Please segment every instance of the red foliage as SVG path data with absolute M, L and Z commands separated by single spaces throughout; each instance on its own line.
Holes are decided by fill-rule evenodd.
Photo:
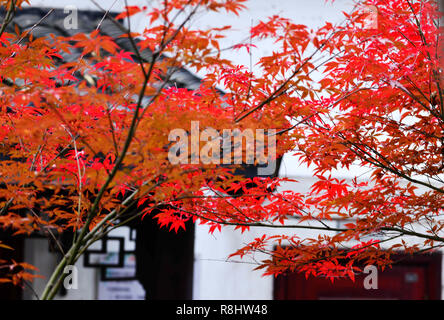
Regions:
M 155 216 L 161 225 L 177 232 L 190 219 L 209 225 L 210 232 L 229 224 L 243 232 L 255 227 L 294 229 L 294 235 L 264 235 L 233 254 L 241 257 L 260 252 L 270 254 L 259 266 L 271 275 L 294 270 L 330 277 L 345 275 L 353 278 L 354 261 L 363 261 L 383 266 L 390 263 L 390 253 L 400 247 L 411 253 L 443 245 L 443 139 L 444 110 L 442 86 L 442 70 L 438 53 L 441 31 L 437 26 L 438 13 L 434 1 L 372 0 L 365 3 L 377 7 L 377 28 L 369 28 L 361 9 L 347 14 L 344 24 L 335 26 L 329 23 L 315 31 L 275 15 L 251 28 L 252 41 L 273 38 L 280 50 L 259 59 L 260 76 L 221 58 L 218 40 L 227 28 L 196 30 L 187 24 L 198 8 L 209 11 L 224 10 L 236 14 L 244 7 L 244 0 L 166 1 L 166 7 L 150 8 L 131 6 L 116 18 L 122 20 L 136 14 L 147 16 L 152 24 L 139 34 L 129 30 L 124 36 L 139 39 L 131 52 L 121 51 L 112 38 L 101 35 L 99 31 L 67 37 L 33 38 L 26 34 L 1 33 L 0 64 L 1 152 L 0 173 L 2 178 L 0 227 L 28 234 L 44 229 L 79 231 L 79 236 L 72 248 L 76 250 L 96 239 L 115 224 L 117 219 L 134 219 L 150 213 L 156 208 L 163 209 Z M 284 191 L 288 178 L 244 178 L 233 174 L 233 169 L 212 164 L 194 163 L 172 164 L 168 159 L 170 131 L 178 128 L 190 131 L 192 121 L 198 121 L 200 130 L 278 130 L 276 158 L 291 150 L 304 164 L 312 166 L 317 181 L 303 193 Z M 198 90 L 177 89 L 167 81 L 172 71 L 182 66 L 206 72 Z M 371 173 L 371 180 L 341 180 L 334 176 L 335 168 L 366 167 Z M 82 49 L 82 58 L 74 62 L 65 62 L 59 59 L 73 48 Z M 301 228 L 320 233 L 312 238 L 297 235 Z M 152 52 L 149 59 L 141 60 L 140 52 L 148 48 Z M 136 214 L 124 211 L 134 203 L 141 209 Z M 367 240 L 377 233 L 384 233 L 383 241 Z M 62 263 L 75 262 L 76 255 L 67 255 Z M 414 244 L 403 239 L 408 236 L 418 237 Z M 219 95 L 218 86 L 225 86 L 227 94 Z M 321 81 L 313 80 L 315 71 L 321 73 Z M 50 197 L 41 195 L 50 190 Z

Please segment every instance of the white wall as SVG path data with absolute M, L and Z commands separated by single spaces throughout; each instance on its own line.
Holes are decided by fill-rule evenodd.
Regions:
M 242 234 L 239 230 L 235 230 L 231 227 L 223 228 L 221 232 L 215 231 L 213 235 L 208 233 L 208 227 L 204 226 L 198 225 L 196 229 L 195 252 L 195 284 L 193 294 L 193 299 L 255 299 L 269 300 L 273 298 L 273 276 L 262 277 L 263 270 L 252 271 L 257 266 L 252 259 L 245 259 L 233 258 L 227 261 L 228 256 L 247 243 L 264 234 L 270 235 L 277 234 L 291 234 L 295 232 L 290 229 L 275 229 L 254 227 L 249 231 Z M 283 186 L 283 189 L 291 189 L 297 192 L 302 192 L 307 191 L 306 187 L 313 183 L 314 178 L 302 178 L 301 183 Z M 311 236 L 316 233 L 305 230 L 297 230 L 298 234 L 302 237 Z M 269 257 L 262 254 L 258 254 L 254 257 L 257 262 Z
M 23 298 L 26 300 L 37 299 L 36 294 L 40 297 L 44 289 L 46 284 L 57 264 L 57 254 L 48 251 L 48 240 L 40 238 L 33 238 L 29 239 L 25 239 L 24 250 L 24 261 L 33 265 L 38 268 L 37 274 L 42 276 L 44 278 L 35 278 L 32 283 L 32 286 L 35 293 L 27 287 L 24 288 L 24 294 Z M 98 280 L 98 273 L 96 269 L 83 267 L 83 257 L 81 257 L 75 265 L 78 271 L 78 289 L 67 290 L 67 294 L 64 296 L 56 295 L 55 300 L 91 300 L 96 298 L 96 284 Z

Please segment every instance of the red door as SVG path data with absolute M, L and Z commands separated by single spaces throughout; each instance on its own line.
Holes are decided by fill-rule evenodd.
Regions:
M 347 278 L 341 278 L 335 279 L 333 283 L 329 280 L 325 278 L 310 277 L 306 279 L 304 274 L 297 273 L 293 273 L 283 276 L 279 276 L 275 281 L 274 299 L 305 300 L 312 300 L 335 299 L 345 300 L 354 299 L 393 299 L 408 300 L 441 299 L 441 255 L 426 255 L 413 258 L 403 259 L 399 262 L 393 265 L 392 269 L 387 269 L 382 272 L 378 270 L 377 281 L 377 289 L 366 289 L 364 286 L 364 279 L 371 274 L 363 274 L 356 275 L 354 282 Z

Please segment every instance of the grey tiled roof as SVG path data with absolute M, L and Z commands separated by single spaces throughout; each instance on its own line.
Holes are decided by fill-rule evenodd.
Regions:
M 118 38 L 124 33 L 108 17 L 104 17 L 104 13 L 99 11 L 78 11 L 78 29 L 66 29 L 64 26 L 64 20 L 70 13 L 64 13 L 63 9 L 54 9 L 48 16 L 47 14 L 52 8 L 46 8 L 28 7 L 17 11 L 14 17 L 13 22 L 8 25 L 7 32 L 13 33 L 16 26 L 22 31 L 32 29 L 32 33 L 34 37 L 45 37 L 51 34 L 58 36 L 72 36 L 78 33 L 89 33 L 96 29 L 99 24 L 99 30 L 101 34 L 112 37 L 122 50 L 133 52 L 129 38 Z M 170 81 L 172 86 L 183 87 L 190 89 L 198 89 L 201 79 L 185 69 L 176 70 Z M 81 55 L 81 51 L 74 48 L 70 54 L 60 53 L 66 62 L 77 60 Z M 141 56 L 149 61 L 151 54 L 148 48 L 141 52 Z M 2 19 L 5 15 L 5 11 L 1 8 L 0 15 Z M 115 16 L 116 14 L 111 12 L 110 15 Z

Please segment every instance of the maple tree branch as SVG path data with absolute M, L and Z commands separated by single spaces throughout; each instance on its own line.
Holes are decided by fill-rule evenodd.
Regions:
M 262 108 L 279 97 L 287 93 L 290 88 L 284 89 L 287 85 L 303 68 L 305 66 L 309 63 L 316 54 L 322 50 L 322 49 L 335 34 L 337 32 L 332 32 L 323 42 L 323 43 L 319 45 L 313 53 L 303 61 L 301 65 L 295 69 L 289 77 L 267 98 L 241 116 L 235 119 L 235 123 L 237 123 L 244 119 L 256 111 Z
M 321 113 L 318 111 L 307 116 L 302 119 L 295 124 L 288 128 L 283 129 L 275 133 L 274 134 L 274 135 L 278 135 L 289 131 L 295 128 L 301 124 L 308 121 L 309 120 L 313 117 Z M 354 94 L 360 91 L 365 90 L 371 90 L 371 88 L 358 88 L 348 93 L 333 103 L 329 105 L 329 108 L 333 107 Z
M 417 237 L 427 239 L 444 243 L 444 237 L 440 237 L 435 235 L 431 235 L 417 232 L 396 227 L 383 227 L 379 229 L 385 231 L 392 231 L 400 233 L 401 235 L 405 235 Z
M 4 19 L 0 28 L 0 37 L 1 37 L 9 24 L 12 21 L 15 14 L 15 6 L 16 0 L 12 0 L 10 3 L 10 5 L 7 11 Z
M 300 65 L 302 66 L 297 67 L 289 77 L 267 98 L 261 102 L 255 107 L 252 108 L 245 113 L 241 116 L 235 119 L 235 123 L 237 123 L 241 121 L 253 113 L 262 108 L 266 105 L 273 101 L 280 96 L 285 93 L 288 89 L 284 89 L 287 85 L 302 69 L 318 51 L 320 49 L 318 49 L 309 57 Z
M 117 157 L 119 157 L 119 154 L 118 143 L 116 139 L 116 135 L 114 125 L 111 118 L 111 112 L 109 108 L 106 108 L 106 114 L 108 119 L 108 123 L 111 130 L 111 134 L 113 143 L 114 151 Z
M 318 226 L 298 225 L 275 225 L 258 222 L 253 223 L 233 222 L 222 220 L 224 219 L 217 220 L 207 217 L 201 215 L 170 204 L 175 210 L 181 211 L 190 215 L 195 216 L 203 220 L 213 222 L 219 224 L 230 226 L 256 227 L 277 228 L 281 228 L 300 229 L 319 230 L 328 231 L 341 232 L 349 230 L 345 228 L 327 227 L 323 226 L 322 227 Z
M 49 282 L 48 282 L 42 295 L 42 299 L 52 299 L 57 292 L 64 278 L 64 274 L 60 275 L 61 272 L 65 265 L 71 265 L 75 260 L 76 256 L 84 237 L 87 233 L 90 225 L 96 215 L 100 202 L 110 183 L 111 183 L 124 160 L 134 135 L 139 112 L 145 92 L 153 70 L 158 55 L 153 55 L 149 70 L 144 77 L 142 88 L 139 94 L 138 100 L 132 119 L 127 137 L 122 150 L 106 180 L 100 189 L 90 209 L 86 220 L 81 230 L 76 242 L 74 242 L 71 248 L 59 264 Z M 58 283 L 53 283 L 57 278 L 59 278 Z
M 36 223 L 40 225 L 42 229 L 46 229 L 47 231 L 47 232 L 55 243 L 57 247 L 62 255 L 63 257 L 65 254 L 65 253 L 60 243 L 52 231 L 50 226 L 45 226 L 38 221 L 40 218 L 36 212 L 31 208 L 28 208 L 32 214 L 36 217 Z
M 441 82 L 440 77 L 440 75 L 435 68 L 432 71 L 439 94 L 441 111 L 441 119 L 443 119 L 444 121 L 444 100 L 443 93 L 440 82 Z M 418 18 L 410 1 L 406 0 L 410 9 L 411 10 L 415 20 L 417 28 L 418 28 L 418 32 L 425 47 L 429 47 L 429 45 L 422 29 L 421 24 Z M 427 56 L 429 61 L 433 61 L 430 55 L 430 52 L 427 51 Z M 438 32 L 438 34 L 438 38 L 440 34 Z M 440 32 L 439 30 L 437 31 Z
M 335 253 L 327 255 L 324 255 L 318 258 L 313 258 L 308 260 L 303 263 L 297 263 L 298 267 L 301 267 L 315 263 L 315 262 L 326 261 L 340 257 L 341 255 L 348 254 L 355 252 L 359 252 L 361 250 L 369 248 L 374 247 L 374 242 L 357 248 L 347 248 L 340 250 Z M 279 260 L 285 260 L 294 263 L 294 259 L 292 259 L 280 253 L 275 250 L 272 251 L 263 249 L 255 249 L 258 251 L 271 256 L 272 258 L 276 258 Z M 378 240 L 378 244 L 394 240 L 400 236 L 398 235 L 382 240 Z M 304 247 L 296 247 L 301 251 Z M 329 250 L 336 249 L 330 247 Z M 293 246 L 295 245 L 290 245 Z
M 57 292 L 64 278 L 64 274 L 60 275 L 62 268 L 66 265 L 70 265 L 75 261 L 77 252 L 79 250 L 84 237 L 87 233 L 90 225 L 96 215 L 100 202 L 105 192 L 115 176 L 123 161 L 127 151 L 133 138 L 139 110 L 141 107 L 142 100 L 154 65 L 155 56 L 153 56 L 153 61 L 143 83 L 142 89 L 139 95 L 138 103 L 135 110 L 129 130 L 126 140 L 121 153 L 119 157 L 116 161 L 112 170 L 108 176 L 107 179 L 100 189 L 90 210 L 76 242 L 72 246 L 67 255 L 63 258 L 58 267 L 55 271 L 56 275 L 59 279 L 58 283 L 53 284 L 53 278 L 51 278 L 42 295 L 42 299 L 52 299 Z
M 38 21 L 27 30 L 26 31 L 17 42 L 16 44 L 20 44 L 30 33 L 46 19 L 51 13 L 55 11 L 55 10 L 56 9 L 52 8 Z
M 140 60 L 138 61 L 143 61 L 141 54 L 132 36 L 131 35 L 131 17 L 130 17 L 128 5 L 127 0 L 125 0 L 125 4 L 127 15 L 128 26 L 127 31 L 127 36 L 137 57 Z M 147 71 L 146 71 L 144 66 L 143 63 L 139 63 L 140 66 L 145 79 L 147 78 Z M 104 14 L 109 16 L 109 13 L 106 13 Z
M 155 50 L 153 54 L 159 54 L 176 38 L 179 33 L 183 28 L 191 19 L 196 13 L 198 8 L 199 8 L 203 1 L 204 0 L 198 0 L 200 1 L 196 4 L 191 12 L 183 21 L 171 36 L 163 43 L 161 43 L 160 47 L 156 50 Z M 191 1 L 188 2 L 191 3 Z
M 100 201 L 109 185 L 113 179 L 122 163 L 137 128 L 139 117 L 139 111 L 142 107 L 142 103 L 146 88 L 153 72 L 155 63 L 163 50 L 177 35 L 187 22 L 195 13 L 202 0 L 201 0 L 176 31 L 159 49 L 152 54 L 151 61 L 148 71 L 144 75 L 144 80 L 129 130 L 123 149 L 116 161 L 112 170 L 109 174 L 106 181 L 99 191 L 92 205 L 85 222 L 76 241 L 60 263 L 58 268 L 55 269 L 56 276 L 51 278 L 46 287 L 42 295 L 42 299 L 52 299 L 57 292 L 63 280 L 65 275 L 60 273 L 62 269 L 62 266 L 69 265 L 76 261 L 77 255 L 89 227 L 93 219 L 96 215 Z M 139 60 L 139 64 L 143 65 L 143 60 Z M 127 32 L 130 38 L 132 37 L 130 31 Z M 157 97 L 161 90 L 154 96 Z M 55 283 L 57 276 L 59 280 Z
M 10 198 L 6 203 L 1 209 L 0 212 L 0 216 L 4 215 L 7 211 L 11 205 L 14 200 L 14 198 Z
M 325 225 L 321 227 L 317 226 L 301 225 L 277 225 L 267 224 L 259 222 L 254 223 L 234 222 L 226 221 L 222 219 L 216 220 L 201 215 L 184 209 L 173 205 L 171 206 L 176 209 L 183 212 L 197 217 L 203 220 L 210 221 L 212 222 L 229 226 L 259 227 L 274 228 L 284 228 L 299 229 L 316 230 L 327 231 L 344 232 L 352 230 L 348 228 L 340 228 L 325 226 Z M 402 228 L 396 227 L 382 227 L 377 229 L 383 231 L 388 231 L 397 232 L 402 235 L 414 236 L 444 243 L 444 237 L 440 237 L 436 235 L 431 235 L 408 230 Z
M 363 149 L 358 145 L 348 140 L 344 137 L 339 134 L 339 136 L 343 139 L 345 144 L 349 144 L 359 150 L 361 152 L 358 152 L 352 148 L 348 148 L 361 159 L 374 165 L 378 167 L 386 170 L 413 183 L 419 184 L 434 190 L 440 193 L 444 193 L 444 188 L 438 188 L 433 185 L 411 177 L 401 171 L 395 167 L 378 152 L 372 148 L 368 145 L 364 145 L 365 148 L 368 148 L 382 159 L 387 163 L 385 164 L 377 159 L 372 155 L 368 152 Z M 367 157 L 363 156 L 362 153 L 368 156 Z

